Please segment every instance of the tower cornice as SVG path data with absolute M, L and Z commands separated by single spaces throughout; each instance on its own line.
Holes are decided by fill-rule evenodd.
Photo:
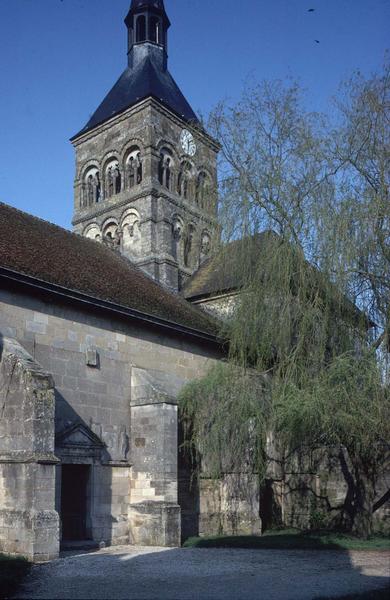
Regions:
M 192 132 L 201 138 L 201 140 L 218 153 L 221 147 L 218 141 L 213 138 L 206 130 L 201 127 L 199 123 L 190 123 L 164 105 L 157 99 L 153 97 L 148 97 L 140 101 L 135 105 L 124 110 L 120 113 L 97 125 L 92 129 L 85 132 L 81 132 L 70 139 L 71 142 L 76 149 L 81 144 L 92 139 L 97 136 L 110 129 L 114 123 L 119 123 L 134 115 L 138 112 L 150 107 L 156 110 L 164 116 L 169 118 L 172 122 L 180 127 L 190 128 Z

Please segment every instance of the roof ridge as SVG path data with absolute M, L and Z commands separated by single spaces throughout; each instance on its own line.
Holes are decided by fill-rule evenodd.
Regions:
M 78 239 L 87 240 L 88 243 L 96 243 L 95 240 L 88 238 L 77 233 L 58 224 L 43 218 L 27 212 L 10 204 L 0 201 L 0 206 L 3 206 L 25 216 L 30 219 L 37 221 L 50 226 L 62 232 L 65 232 L 71 236 L 73 236 Z M 107 246 L 101 246 L 110 250 Z
M 57 228 L 66 231 L 71 234 L 76 235 L 78 235 L 71 231 L 67 229 L 56 223 L 54 223 L 48 220 L 30 213 L 26 212 L 26 211 L 8 203 L 4 202 L 0 200 L 0 206 L 3 206 L 12 210 L 28 217 Z
M 19 274 L 59 286 L 109 302 L 137 310 L 141 313 L 154 315 L 163 320 L 193 328 L 205 332 L 215 329 L 210 318 L 197 307 L 193 306 L 178 294 L 164 287 L 118 251 L 94 240 L 88 238 L 0 201 L 0 268 L 10 269 Z M 5 232 L 12 226 L 17 240 L 10 254 Z

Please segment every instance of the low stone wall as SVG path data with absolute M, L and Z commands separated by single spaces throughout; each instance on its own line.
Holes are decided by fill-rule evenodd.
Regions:
M 205 473 L 198 481 L 191 479 L 189 470 L 181 472 L 181 495 L 183 538 L 195 535 L 238 534 L 244 535 L 259 534 L 268 529 L 280 527 L 291 527 L 301 529 L 320 529 L 342 526 L 342 511 L 347 492 L 347 485 L 342 472 L 337 449 L 327 448 L 283 454 L 276 450 L 276 443 L 267 449 L 272 458 L 265 481 L 259 486 L 257 475 L 229 474 L 218 481 L 208 478 Z M 373 516 L 375 531 L 390 534 L 390 505 L 387 501 Z M 389 488 L 389 472 L 381 474 L 375 494 L 378 501 Z
M 319 448 L 312 451 L 303 449 L 284 455 L 276 449 L 277 444 L 272 443 L 268 450 L 268 454 L 275 459 L 271 462 L 264 488 L 266 492 L 261 498 L 261 514 L 264 515 L 263 524 L 280 525 L 305 529 L 317 529 L 337 527 L 341 525 L 342 511 L 348 489 L 347 484 L 342 471 L 338 448 Z M 390 533 L 390 508 L 388 502 L 373 514 L 374 530 Z M 383 496 L 389 487 L 389 471 L 382 473 L 377 485 L 376 494 L 376 501 Z M 347 464 L 348 470 L 353 468 Z M 347 462 L 349 457 L 345 456 Z
M 199 520 L 199 535 L 234 534 L 248 535 L 261 533 L 261 523 L 259 507 L 259 484 L 257 476 L 244 474 L 228 474 L 220 481 L 216 481 L 206 478 L 201 478 L 199 484 L 199 505 L 200 509 Z
M 58 461 L 54 455 L 54 388 L 52 379 L 15 340 L 5 338 L 1 339 L 0 379 L 0 552 L 24 556 L 33 561 L 49 560 L 58 556 L 59 548 L 59 518 L 55 509 L 55 466 Z

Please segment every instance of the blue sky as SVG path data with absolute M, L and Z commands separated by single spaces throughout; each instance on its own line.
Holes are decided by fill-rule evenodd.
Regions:
M 123 22 L 131 0 L 0 0 L 0 200 L 68 228 L 72 219 L 74 163 L 73 149 L 68 139 L 81 129 L 126 66 L 126 31 Z M 246 79 L 298 78 L 306 89 L 308 106 L 314 110 L 328 110 L 328 99 L 336 93 L 340 81 L 357 68 L 366 75 L 382 67 L 385 49 L 389 46 L 390 0 L 164 0 L 172 24 L 169 41 L 169 62 L 170 70 L 195 111 L 205 114 L 222 98 L 236 98 Z

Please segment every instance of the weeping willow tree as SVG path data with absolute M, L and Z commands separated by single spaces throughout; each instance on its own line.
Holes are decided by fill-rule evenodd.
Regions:
M 212 116 L 212 130 L 222 146 L 220 215 L 224 227 L 218 261 L 220 272 L 226 271 L 239 289 L 230 318 L 221 323 L 221 336 L 229 342 L 228 364 L 214 369 L 203 379 L 184 389 L 180 401 L 189 443 L 202 456 L 216 479 L 229 469 L 235 472 L 245 467 L 261 477 L 265 473 L 267 432 L 273 431 L 278 441 L 292 448 L 327 446 L 338 447 L 341 468 L 348 487 L 344 510 L 346 517 L 344 524 L 362 537 L 372 533 L 372 514 L 390 495 L 376 499 L 376 484 L 389 459 L 390 421 L 389 371 L 388 366 L 390 286 L 390 233 L 389 162 L 390 77 L 388 65 L 383 72 L 366 81 L 356 74 L 346 86 L 338 102 L 335 122 L 304 110 L 299 86 L 268 82 L 245 90 L 238 104 L 219 104 Z

